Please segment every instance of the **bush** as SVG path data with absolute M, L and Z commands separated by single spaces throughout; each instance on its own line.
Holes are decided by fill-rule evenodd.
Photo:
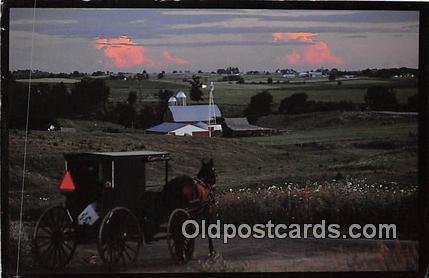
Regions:
M 251 97 L 250 102 L 248 106 L 244 112 L 244 115 L 248 118 L 249 122 L 255 122 L 260 116 L 264 116 L 270 114 L 271 110 L 271 105 L 273 101 L 272 95 L 266 90 L 262 92 L 255 95 Z
M 408 96 L 407 106 L 407 110 L 410 111 L 417 112 L 418 110 L 418 95 L 416 94 L 409 97 Z
M 293 94 L 289 97 L 284 98 L 281 102 L 279 108 L 279 112 L 283 113 L 292 114 L 304 113 L 307 112 L 309 104 L 307 101 L 308 97 L 308 95 L 304 93 L 295 93 L 297 94 Z
M 367 93 L 364 97 L 366 105 L 372 110 L 396 110 L 398 106 L 395 93 L 392 88 L 382 87 L 371 87 L 367 89 Z
M 330 111 L 338 110 L 345 111 L 356 110 L 360 108 L 360 106 L 351 102 L 342 101 L 338 102 L 325 102 L 321 101 L 317 102 L 307 100 L 308 96 L 304 93 L 297 93 L 283 99 L 280 104 L 279 109 L 279 113 L 291 114 L 295 114 L 315 112 Z

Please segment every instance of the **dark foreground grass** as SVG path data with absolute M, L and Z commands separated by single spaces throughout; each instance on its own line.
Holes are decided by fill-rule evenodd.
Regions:
M 339 224 L 343 227 L 356 223 L 361 225 L 370 224 L 396 224 L 398 236 L 401 238 L 414 239 L 418 230 L 417 207 L 417 188 L 413 186 L 406 186 L 395 183 L 371 183 L 365 180 L 348 180 L 338 181 L 334 180 L 329 182 L 314 183 L 304 187 L 294 183 L 287 183 L 283 185 L 252 189 L 248 188 L 226 190 L 218 196 L 218 217 L 223 223 L 248 224 L 267 223 L 270 219 L 273 223 L 294 224 L 317 224 L 325 220 L 327 224 Z

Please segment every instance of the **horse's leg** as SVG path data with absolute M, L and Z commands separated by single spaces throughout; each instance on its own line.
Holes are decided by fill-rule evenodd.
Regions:
M 208 232 L 208 228 L 209 226 L 213 221 L 212 222 L 212 217 L 209 209 L 207 209 L 206 220 L 207 218 L 206 233 L 208 238 L 209 248 L 209 255 L 212 256 L 215 254 L 213 243 L 213 239 L 209 236 Z

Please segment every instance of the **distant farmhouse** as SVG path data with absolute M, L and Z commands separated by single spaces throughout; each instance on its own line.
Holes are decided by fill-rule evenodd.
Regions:
M 188 136 L 209 137 L 209 127 L 212 132 L 222 132 L 222 128 L 221 125 L 213 124 L 208 126 L 210 105 L 187 105 L 186 99 L 187 99 L 186 95 L 183 91 L 179 91 L 176 95 L 171 97 L 168 101 L 168 108 L 164 116 L 164 122 L 156 126 L 150 128 L 146 130 L 149 133 L 168 134 L 180 136 Z M 219 118 L 222 116 L 218 106 L 214 104 L 211 107 L 214 117 Z

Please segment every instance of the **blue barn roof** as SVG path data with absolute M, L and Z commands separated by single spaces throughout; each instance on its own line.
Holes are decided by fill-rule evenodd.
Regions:
M 187 106 L 168 106 L 172 114 L 174 122 L 194 122 L 207 121 L 209 114 L 209 105 L 191 105 Z M 217 105 L 214 105 L 214 112 L 217 117 L 221 117 L 221 113 Z
M 155 126 L 148 129 L 146 129 L 146 131 L 153 132 L 163 133 L 167 133 L 175 130 L 187 125 L 186 123 L 179 123 L 165 122 Z
M 205 129 L 208 129 L 208 124 L 207 124 L 203 122 L 198 122 L 192 125 Z

